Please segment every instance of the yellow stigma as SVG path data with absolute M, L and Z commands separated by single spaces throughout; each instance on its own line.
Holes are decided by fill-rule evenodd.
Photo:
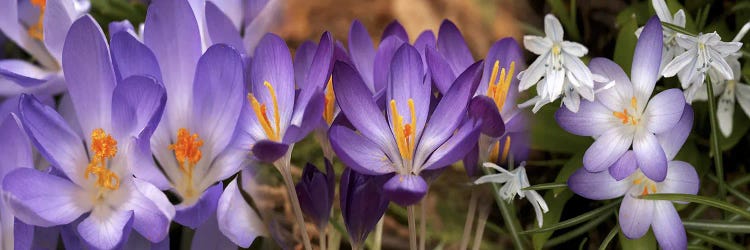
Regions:
M 658 190 L 656 184 L 645 176 L 642 172 L 639 171 L 635 174 L 637 174 L 636 178 L 633 179 L 632 184 L 634 185 L 638 185 L 642 186 L 642 191 L 640 195 L 646 195 L 650 194 L 657 193 Z
M 324 111 L 323 115 L 324 119 L 330 127 L 332 123 L 334 118 L 335 102 L 335 97 L 334 90 L 332 86 L 332 75 L 327 82 L 325 97 Z
M 495 60 L 490 78 L 488 83 L 488 87 L 486 95 L 494 100 L 498 111 L 502 111 L 508 92 L 511 83 L 515 68 L 515 62 L 511 62 L 508 72 L 504 67 L 501 71 L 500 76 L 498 79 L 499 61 Z
M 271 84 L 265 80 L 264 85 L 269 91 L 270 95 L 272 99 L 273 109 L 274 122 L 275 127 L 272 127 L 271 123 L 267 115 L 267 108 L 266 104 L 261 104 L 253 94 L 248 94 L 248 98 L 251 103 L 252 107 L 257 118 L 260 124 L 267 136 L 269 140 L 276 141 L 280 141 L 280 120 L 279 109 L 276 92 Z
M 508 156 L 510 152 L 511 138 L 510 136 L 507 136 L 503 144 L 502 153 L 500 151 L 500 142 L 499 140 L 493 143 L 490 152 L 488 159 L 489 162 L 497 163 L 498 162 L 498 158 L 500 158 L 500 163 L 505 162 L 506 162 Z
M 614 116 L 622 121 L 622 124 L 628 124 L 637 125 L 640 119 L 636 119 L 633 115 L 628 113 L 628 109 L 623 109 L 623 112 L 613 112 Z M 630 105 L 633 110 L 637 110 L 637 101 L 635 97 L 631 97 Z
M 28 32 L 29 36 L 35 39 L 39 40 L 43 40 L 43 22 L 45 13 L 46 5 L 46 0 L 30 0 L 31 4 L 34 6 L 38 7 L 40 10 L 39 16 L 37 21 L 35 24 L 28 28 Z
M 107 160 L 114 158 L 117 152 L 117 141 L 115 140 L 101 128 L 99 128 L 92 131 L 91 136 L 91 151 L 93 151 L 93 156 L 84 173 L 84 179 L 88 179 L 91 174 L 95 175 L 97 178 L 95 185 L 101 188 L 112 190 L 116 190 L 119 188 L 120 182 L 119 176 L 107 168 Z
M 411 160 L 412 157 L 416 134 L 416 116 L 414 102 L 411 98 L 408 101 L 411 119 L 409 124 L 404 124 L 404 116 L 399 115 L 395 100 L 390 100 L 391 118 L 395 137 L 399 152 L 403 159 Z
M 555 43 L 552 48 L 552 51 L 554 55 L 560 55 L 561 53 L 561 48 L 559 44 Z
M 169 145 L 168 149 L 174 151 L 176 160 L 178 161 L 180 171 L 185 175 L 188 187 L 186 196 L 191 196 L 192 186 L 193 170 L 202 157 L 202 153 L 200 148 L 204 143 L 196 133 L 191 135 L 189 130 L 185 128 L 180 128 L 177 133 L 177 141 L 173 144 Z

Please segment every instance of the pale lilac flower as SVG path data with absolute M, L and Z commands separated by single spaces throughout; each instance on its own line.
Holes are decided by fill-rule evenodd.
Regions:
M 657 181 L 664 180 L 667 170 L 666 155 L 658 143 L 656 135 L 669 131 L 678 122 L 684 106 L 684 98 L 682 92 L 677 89 L 666 90 L 650 98 L 659 74 L 659 64 L 661 60 L 662 41 L 661 26 L 658 18 L 652 17 L 647 24 L 636 46 L 632 68 L 632 82 L 617 64 L 607 59 L 601 58 L 594 58 L 590 64 L 592 71 L 614 81 L 614 87 L 598 93 L 596 102 L 582 102 L 578 114 L 566 109 L 560 109 L 556 114 L 556 119 L 561 127 L 571 133 L 583 136 L 592 136 L 597 139 L 585 153 L 583 161 L 585 169 L 592 172 L 599 172 L 614 166 L 615 162 L 623 156 L 632 146 L 635 158 L 642 171 L 650 178 Z M 627 177 L 616 172 L 612 174 L 617 180 Z
M 676 38 L 679 33 L 671 29 L 667 28 L 663 30 L 663 38 L 664 40 L 660 70 L 663 70 L 665 66 L 677 56 L 686 50 L 682 48 L 677 44 Z M 676 26 L 684 28 L 686 23 L 686 19 L 685 12 L 681 9 L 676 12 L 673 17 L 666 3 L 664 0 L 652 0 L 652 5 L 660 21 L 672 24 Z M 635 33 L 638 38 L 639 37 L 644 27 L 639 27 Z
M 504 200 L 510 202 L 514 199 L 516 195 L 522 198 L 527 198 L 534 208 L 539 228 L 543 226 L 543 214 L 549 211 L 548 207 L 542 196 L 533 190 L 522 190 L 530 186 L 525 169 L 526 162 L 522 162 L 516 169 L 509 171 L 491 162 L 488 162 L 483 164 L 485 167 L 492 168 L 500 172 L 501 173 L 487 175 L 480 177 L 474 182 L 475 184 L 492 183 L 504 184 L 498 191 L 498 195 Z
M 526 104 L 535 103 L 534 112 L 546 104 L 555 101 L 558 97 L 563 96 L 563 104 L 576 113 L 581 97 L 590 101 L 594 101 L 594 83 L 592 73 L 579 58 L 588 53 L 587 48 L 578 43 L 563 40 L 563 29 L 558 19 L 549 13 L 545 18 L 545 29 L 546 37 L 532 36 L 528 35 L 524 37 L 524 45 L 529 51 L 540 56 L 524 71 L 517 76 L 521 81 L 519 85 L 519 91 L 524 91 L 536 84 L 538 96 L 530 100 Z

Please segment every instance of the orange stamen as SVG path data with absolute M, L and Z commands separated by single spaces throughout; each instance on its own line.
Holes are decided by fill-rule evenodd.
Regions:
M 40 9 L 40 13 L 37 22 L 29 28 L 27 32 L 28 32 L 29 36 L 38 40 L 43 40 L 43 23 L 46 7 L 46 0 L 32 0 L 30 1 L 32 5 L 37 7 Z
M 510 152 L 511 138 L 510 136 L 507 136 L 507 138 L 504 144 L 501 160 L 501 162 L 505 162 Z
M 412 156 L 416 131 L 415 127 L 416 123 L 416 116 L 414 102 L 412 98 L 408 99 L 408 104 L 410 111 L 411 119 L 409 124 L 404 124 L 404 116 L 399 115 L 395 100 L 391 100 L 390 105 L 394 134 L 396 138 L 397 147 L 398 147 L 400 155 L 405 159 L 412 159 Z
M 199 135 L 195 133 L 191 135 L 189 130 L 185 128 L 179 128 L 177 135 L 177 141 L 169 146 L 169 150 L 173 150 L 175 154 L 175 157 L 178 162 L 180 170 L 184 173 L 187 179 L 188 187 L 191 188 L 192 184 L 193 173 L 195 166 L 202 158 L 202 152 L 200 149 L 204 142 L 200 139 Z M 190 192 L 189 188 L 188 192 Z
M 328 125 L 331 125 L 333 121 L 334 117 L 335 105 L 335 95 L 334 90 L 332 86 L 332 75 L 327 82 L 325 97 L 324 111 L 323 116 Z
M 278 102 L 276 93 L 273 87 L 269 82 L 265 81 L 264 84 L 269 91 L 270 95 L 272 99 L 275 127 L 272 127 L 269 119 L 267 115 L 267 108 L 266 104 L 261 104 L 254 95 L 248 93 L 248 98 L 251 103 L 252 107 L 257 118 L 261 126 L 266 134 L 270 140 L 275 141 L 280 141 L 280 119 Z
M 505 68 L 499 70 L 499 61 L 495 60 L 490 78 L 490 80 L 488 83 L 488 87 L 486 95 L 494 100 L 498 111 L 502 111 L 505 103 L 515 69 L 515 62 L 511 62 L 508 72 Z M 500 71 L 500 75 L 498 79 L 498 71 Z
M 107 159 L 113 159 L 117 152 L 117 141 L 115 140 L 101 128 L 99 128 L 92 131 L 91 136 L 91 151 L 93 151 L 93 156 L 84 173 L 84 179 L 88 179 L 91 174 L 97 176 L 96 186 L 111 190 L 116 190 L 119 188 L 120 182 L 119 176 L 107 168 Z

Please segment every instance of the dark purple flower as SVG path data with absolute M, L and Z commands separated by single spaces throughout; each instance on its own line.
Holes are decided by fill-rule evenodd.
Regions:
M 318 170 L 316 166 L 308 163 L 303 170 L 302 176 L 300 181 L 295 187 L 297 192 L 301 209 L 317 226 L 320 230 L 324 230 L 327 226 L 330 215 L 335 192 L 335 173 L 329 160 L 325 159 L 326 172 L 325 174 Z
M 460 75 L 453 86 L 433 109 L 429 108 L 433 90 L 430 82 L 424 71 L 421 57 L 416 48 L 404 43 L 395 53 L 391 65 L 386 91 L 387 108 L 384 117 L 363 80 L 354 68 L 345 63 L 337 62 L 334 68 L 333 80 L 340 108 L 357 132 L 345 126 L 334 125 L 329 132 L 330 141 L 335 152 L 346 165 L 363 174 L 376 175 L 398 173 L 385 186 L 386 191 L 394 202 L 405 206 L 418 202 L 426 192 L 427 184 L 419 175 L 422 170 L 442 168 L 462 158 L 476 141 L 479 132 L 478 124 L 471 120 L 466 119 L 465 111 L 471 92 L 479 82 L 479 76 L 481 63 L 476 63 Z
M 389 175 L 372 176 L 360 174 L 350 168 L 345 168 L 341 177 L 340 188 L 340 205 L 346 228 L 354 245 L 361 245 L 384 214 L 388 206 L 389 201 L 386 197 L 382 189 L 383 183 L 389 179 Z

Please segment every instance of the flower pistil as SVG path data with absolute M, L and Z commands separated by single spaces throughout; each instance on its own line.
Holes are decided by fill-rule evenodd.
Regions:
M 91 174 L 98 176 L 95 185 L 100 188 L 100 191 L 104 191 L 104 189 L 112 190 L 116 190 L 119 188 L 120 182 L 119 176 L 107 168 L 107 159 L 113 159 L 117 152 L 117 141 L 113 139 L 111 135 L 107 134 L 103 129 L 99 128 L 92 131 L 91 136 L 91 149 L 94 154 L 84 173 L 84 179 L 88 179 Z
M 276 92 L 271 84 L 265 80 L 264 85 L 269 91 L 272 101 L 274 110 L 273 111 L 275 127 L 272 127 L 266 111 L 268 110 L 266 104 L 261 104 L 253 94 L 248 94 L 248 98 L 250 101 L 253 109 L 257 118 L 268 138 L 273 141 L 280 141 L 280 120 L 279 109 Z

